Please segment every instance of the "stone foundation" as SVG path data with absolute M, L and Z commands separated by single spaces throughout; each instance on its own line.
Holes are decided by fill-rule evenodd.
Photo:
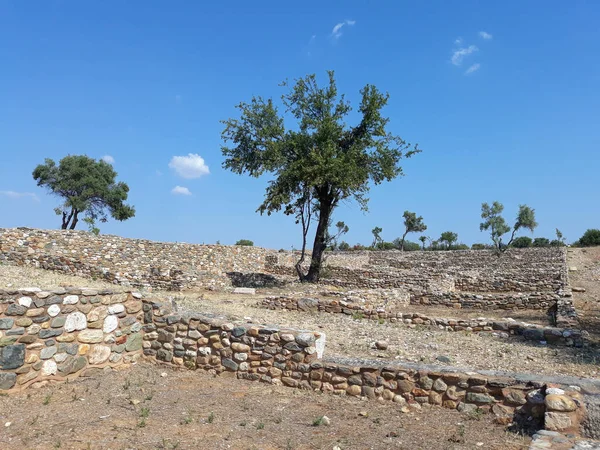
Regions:
M 584 341 L 582 332 L 577 329 L 535 325 L 513 320 L 494 320 L 482 318 L 464 320 L 448 318 L 437 318 L 418 313 L 411 313 L 406 310 L 389 310 L 383 307 L 371 307 L 339 300 L 330 300 L 305 298 L 301 299 L 286 297 L 267 297 L 257 304 L 261 307 L 273 310 L 296 310 L 349 315 L 357 319 L 380 320 L 404 324 L 408 326 L 423 326 L 451 332 L 496 333 L 503 337 L 520 336 L 527 340 L 538 341 L 544 341 L 551 345 L 562 345 L 579 347 L 583 346 Z

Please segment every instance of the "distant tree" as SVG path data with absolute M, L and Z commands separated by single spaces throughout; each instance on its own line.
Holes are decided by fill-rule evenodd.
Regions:
M 596 246 L 600 245 L 600 229 L 588 229 L 576 243 L 577 246 L 585 247 L 590 246 Z
M 460 244 L 456 244 L 453 246 L 453 250 L 469 250 L 469 246 L 468 245 L 463 243 L 458 243 Z
M 417 217 L 416 213 L 408 211 L 405 211 L 403 214 L 405 230 L 402 236 L 400 250 L 404 250 L 404 242 L 407 234 L 413 232 L 424 232 L 428 227 L 424 224 L 422 215 Z
M 347 117 L 351 110 L 350 104 L 338 92 L 333 71 L 329 71 L 328 86 L 318 87 L 315 75 L 310 75 L 296 81 L 288 93 L 282 96 L 282 101 L 288 115 L 297 121 L 297 125 L 286 129 L 284 119 L 271 99 L 253 98 L 250 103 L 241 103 L 238 107 L 242 117 L 226 120 L 222 137 L 225 142 L 231 142 L 233 146 L 223 146 L 224 167 L 238 174 L 246 173 L 256 178 L 268 173 L 272 175 L 267 188 L 264 201 L 257 211 L 269 214 L 282 210 L 287 214 L 306 220 L 309 214 L 317 220 L 309 271 L 305 274 L 298 269 L 300 281 L 318 282 L 324 253 L 327 246 L 327 231 L 334 211 L 341 202 L 354 198 L 363 210 L 367 208 L 369 187 L 391 180 L 402 174 L 400 160 L 421 151 L 388 131 L 388 119 L 381 114 L 389 96 L 380 92 L 375 86 L 367 85 L 361 91 L 361 102 L 357 112 L 360 122 L 355 126 L 347 126 Z M 308 227 L 303 227 L 303 241 L 306 241 Z M 300 257 L 304 256 L 305 244 Z
M 481 218 L 485 220 L 480 224 L 480 231 L 490 230 L 494 248 L 499 252 L 505 251 L 513 242 L 516 232 L 523 228 L 529 229 L 532 233 L 538 224 L 535 220 L 535 214 L 534 210 L 526 205 L 519 205 L 519 211 L 509 240 L 505 245 L 502 241 L 502 236 L 512 230 L 507 224 L 505 220 L 501 215 L 505 206 L 496 201 L 491 206 L 487 203 L 483 203 L 481 209 Z
M 426 240 L 427 242 L 428 237 L 423 235 L 419 237 L 419 241 L 421 241 L 422 246 L 422 250 L 425 250 Z
M 107 213 L 116 220 L 123 221 L 135 216 L 134 208 L 124 203 L 128 196 L 129 188 L 127 184 L 115 181 L 117 174 L 111 165 L 101 160 L 97 161 L 85 155 L 70 155 L 60 159 L 58 167 L 52 159 L 46 159 L 44 164 L 38 165 L 34 170 L 32 175 L 38 186 L 47 188 L 51 193 L 64 199 L 62 205 L 55 209 L 56 214 L 62 216 L 61 229 L 75 229 L 81 213 L 94 222 L 107 222 Z
M 253 241 L 246 239 L 239 239 L 235 244 L 235 245 L 242 246 L 254 246 L 254 245 Z
M 378 245 L 384 241 L 381 237 L 382 229 L 381 227 L 376 227 L 371 231 L 374 237 L 374 239 L 372 245 L 373 248 L 377 248 Z
M 328 229 L 326 240 L 331 250 L 335 250 L 338 246 L 337 242 L 340 237 L 345 234 L 349 231 L 349 227 L 342 221 L 338 221 L 336 224 L 336 231 L 332 234 Z
M 534 239 L 532 244 L 534 248 L 535 247 L 549 247 L 550 245 L 550 240 L 546 238 L 542 237 L 539 237 Z
M 350 246 L 347 242 L 343 241 L 339 244 L 338 249 L 341 251 L 346 251 L 350 250 Z
M 489 246 L 485 244 L 479 243 L 473 243 L 471 247 L 472 250 L 483 250 L 489 248 Z
M 450 249 L 451 249 L 453 244 L 457 241 L 458 237 L 458 234 L 450 231 L 447 231 L 442 233 L 440 238 L 439 239 L 440 242 L 445 244 L 445 248 L 449 250 Z
M 562 247 L 566 245 L 565 243 L 565 239 L 561 231 L 557 228 L 555 230 L 556 235 L 556 239 L 552 240 L 550 244 L 551 246 L 558 247 Z
M 516 248 L 527 248 L 532 246 L 532 239 L 529 237 L 525 236 L 521 236 L 514 239 L 511 245 Z

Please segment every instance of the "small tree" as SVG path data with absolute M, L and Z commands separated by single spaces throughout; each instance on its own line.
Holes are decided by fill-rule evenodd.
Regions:
M 306 274 L 298 269 L 300 281 L 318 282 L 324 253 L 327 246 L 327 233 L 333 213 L 341 202 L 354 198 L 362 209 L 366 209 L 370 187 L 403 175 L 400 163 L 402 158 L 411 156 L 420 150 L 391 133 L 388 128 L 389 119 L 381 113 L 388 101 L 388 95 L 380 92 L 375 86 L 367 85 L 360 91 L 361 99 L 356 115 L 359 121 L 354 127 L 347 124 L 351 108 L 344 96 L 338 93 L 333 71 L 329 71 L 327 85 L 319 88 L 315 74 L 296 80 L 290 91 L 282 96 L 282 103 L 289 116 L 297 124 L 286 128 L 283 116 L 272 99 L 253 98 L 250 103 L 239 103 L 240 117 L 227 120 L 221 138 L 232 146 L 222 146 L 222 152 L 225 157 L 224 167 L 236 173 L 259 177 L 268 173 L 272 176 L 267 188 L 264 201 L 257 211 L 269 214 L 283 210 L 285 214 L 294 215 L 303 225 L 303 245 L 301 261 L 304 257 L 308 230 L 309 216 L 317 221 L 309 269 Z
M 440 243 L 445 243 L 445 247 L 448 251 L 449 250 L 451 249 L 453 244 L 457 241 L 458 237 L 458 234 L 450 231 L 447 231 L 442 233 L 440 238 L 439 239 Z
M 253 241 L 246 239 L 239 239 L 235 244 L 235 245 L 242 246 L 254 246 L 254 245 Z
M 417 217 L 416 213 L 408 211 L 405 211 L 403 215 L 404 221 L 405 230 L 403 235 L 401 239 L 401 244 L 400 249 L 404 251 L 404 245 L 405 239 L 407 234 L 413 232 L 424 232 L 428 227 L 424 224 L 422 215 Z
M 583 235 L 576 243 L 579 246 L 583 247 L 600 245 L 600 229 L 588 229 Z
M 371 231 L 374 237 L 374 239 L 372 245 L 373 248 L 377 248 L 377 246 L 383 242 L 383 239 L 381 238 L 382 228 L 380 227 L 376 227 Z
M 336 224 L 336 230 L 333 234 L 328 231 L 326 240 L 331 249 L 335 250 L 338 246 L 337 242 L 340 237 L 345 234 L 349 232 L 349 227 L 342 221 L 338 221 Z
M 505 206 L 496 201 L 491 206 L 487 203 L 482 204 L 481 218 L 485 220 L 480 225 L 480 231 L 490 230 L 493 243 L 497 252 L 503 252 L 511 245 L 514 239 L 516 232 L 523 228 L 529 229 L 532 233 L 538 224 L 535 220 L 535 214 L 534 210 L 526 205 L 519 205 L 519 211 L 509 240 L 505 245 L 502 241 L 502 236 L 511 230 L 504 219 L 501 215 Z
M 62 215 L 61 229 L 75 229 L 79 219 L 79 215 L 83 214 L 95 224 L 97 220 L 101 222 L 107 222 L 107 212 L 115 219 L 121 221 L 127 220 L 135 215 L 134 208 L 124 203 L 128 196 L 129 188 L 127 184 L 115 181 L 117 174 L 111 165 L 101 160 L 97 161 L 85 155 L 70 155 L 61 159 L 58 166 L 52 159 L 46 159 L 44 164 L 38 165 L 32 174 L 38 186 L 47 188 L 51 193 L 63 198 L 63 204 L 55 209 L 56 215 Z
M 553 246 L 558 247 L 562 247 L 566 245 L 565 243 L 565 239 L 561 231 L 557 228 L 555 230 L 556 235 L 556 239 L 552 240 L 550 244 Z
M 426 240 L 427 242 L 428 237 L 424 235 L 423 235 L 419 237 L 419 241 L 421 241 L 422 246 L 422 250 L 425 250 Z

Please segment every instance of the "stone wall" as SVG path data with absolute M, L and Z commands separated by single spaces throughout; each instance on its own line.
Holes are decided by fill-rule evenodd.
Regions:
M 410 327 L 423 326 L 441 330 L 455 332 L 460 331 L 478 333 L 495 333 L 503 337 L 520 336 L 526 340 L 537 341 L 544 341 L 551 345 L 562 345 L 579 347 L 583 346 L 584 340 L 580 330 L 530 324 L 513 320 L 504 320 L 480 318 L 466 320 L 447 318 L 438 318 L 419 313 L 411 313 L 404 309 L 400 311 L 383 307 L 372 307 L 340 300 L 281 297 L 274 296 L 266 298 L 259 302 L 259 306 L 273 310 L 295 310 L 349 315 L 357 319 L 374 320 L 380 320 L 404 324 Z
M 142 343 L 141 303 L 139 294 L 69 288 L 44 291 L 34 288 L 0 291 L 0 390 L 23 388 L 35 383 L 44 383 L 48 380 L 63 380 L 80 375 L 95 368 L 112 367 L 133 362 L 141 355 Z
M 243 274 L 252 282 L 252 274 L 273 275 L 295 277 L 294 265 L 298 254 L 253 247 L 164 243 L 106 235 L 97 236 L 84 231 L 18 229 L 0 229 L 0 259 L 17 264 L 37 266 L 83 276 L 104 278 L 115 283 L 178 289 L 192 285 L 231 284 L 230 277 L 243 283 Z M 489 293 L 494 292 L 557 292 L 566 286 L 566 252 L 559 248 L 511 250 L 498 257 L 491 251 L 410 252 L 388 251 L 360 252 L 337 252 L 327 255 L 325 276 L 328 282 L 342 286 L 369 288 L 403 288 L 416 292 L 424 291 Z M 267 278 L 258 283 L 269 282 Z
M 538 426 L 551 430 L 577 432 L 585 411 L 581 394 L 575 386 L 563 390 L 557 385 L 521 381 L 517 378 L 484 376 L 477 373 L 407 368 L 401 365 L 361 364 L 359 360 L 348 364 L 321 358 L 326 338 L 322 333 L 290 330 L 261 326 L 231 324 L 223 319 L 200 314 L 174 311 L 172 305 L 148 300 L 144 304 L 144 355 L 161 362 L 194 369 L 207 370 L 211 373 L 294 388 L 394 402 L 403 410 L 421 409 L 423 405 L 436 405 L 467 412 L 478 410 L 495 413 L 500 423 L 508 424 L 516 418 L 525 423 L 538 422 Z
M 213 374 L 309 390 L 395 402 L 401 410 L 421 409 L 425 405 L 436 405 L 468 412 L 493 412 L 500 423 L 506 424 L 516 420 L 557 431 L 577 432 L 586 411 L 578 388 L 524 380 L 518 377 L 492 376 L 446 368 L 417 368 L 390 362 L 340 361 L 324 359 L 325 335 L 319 332 L 302 331 L 247 324 L 238 325 L 208 314 L 180 311 L 174 303 L 143 299 L 138 293 L 130 292 L 120 294 L 83 289 L 41 291 L 31 288 L 14 291 L 0 291 L 0 322 L 3 331 L 0 340 L 0 389 L 8 391 L 87 375 L 104 367 L 136 362 L 142 352 L 146 359 L 160 363 L 208 371 Z

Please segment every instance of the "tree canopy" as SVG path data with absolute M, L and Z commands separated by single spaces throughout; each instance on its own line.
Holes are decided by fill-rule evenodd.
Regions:
M 498 251 L 504 251 L 511 246 L 517 232 L 522 228 L 529 229 L 532 233 L 538 224 L 535 220 L 535 210 L 525 205 L 519 205 L 519 209 L 512 231 L 509 241 L 505 244 L 502 240 L 502 236 L 511 230 L 502 215 L 504 207 L 500 202 L 496 201 L 490 206 L 488 203 L 483 203 L 481 207 L 481 218 L 485 220 L 480 224 L 480 231 L 489 230 L 494 247 Z
M 413 232 L 422 232 L 427 230 L 427 225 L 424 224 L 422 215 L 417 217 L 416 213 L 408 211 L 405 211 L 403 215 L 404 221 L 405 230 L 401 240 L 400 250 L 404 250 L 404 245 L 405 239 L 407 234 Z
M 60 159 L 58 167 L 52 159 L 46 159 L 44 164 L 37 165 L 32 174 L 38 186 L 46 188 L 53 194 L 62 198 L 63 202 L 54 212 L 62 216 L 61 229 L 75 229 L 81 213 L 85 215 L 88 223 L 93 224 L 98 220 L 102 222 L 107 222 L 107 213 L 115 219 L 121 221 L 129 219 L 135 215 L 134 208 L 124 203 L 128 198 L 129 187 L 125 182 L 115 182 L 117 174 L 111 165 L 101 160 L 97 161 L 85 155 L 70 155 Z
M 282 85 L 290 88 L 281 98 L 285 112 L 295 123 L 295 127 L 285 127 L 284 118 L 273 100 L 255 96 L 249 103 L 242 102 L 237 107 L 241 116 L 224 121 L 222 153 L 225 157 L 223 167 L 239 174 L 248 174 L 254 178 L 268 173 L 273 177 L 268 183 L 263 203 L 258 207 L 258 212 L 269 214 L 280 211 L 294 216 L 303 229 L 302 259 L 305 251 L 307 234 L 313 218 L 317 223 L 312 250 L 310 268 L 306 274 L 298 272 L 302 281 L 318 281 L 333 211 L 343 201 L 353 199 L 366 211 L 370 184 L 376 185 L 402 175 L 400 160 L 420 151 L 417 146 L 413 146 L 388 130 L 389 119 L 381 114 L 390 97 L 371 85 L 367 85 L 360 91 L 361 101 L 358 107 L 359 122 L 353 126 L 346 125 L 352 109 L 349 102 L 338 91 L 333 71 L 328 71 L 328 84 L 319 88 L 315 74 L 299 79 L 291 86 L 285 81 Z

